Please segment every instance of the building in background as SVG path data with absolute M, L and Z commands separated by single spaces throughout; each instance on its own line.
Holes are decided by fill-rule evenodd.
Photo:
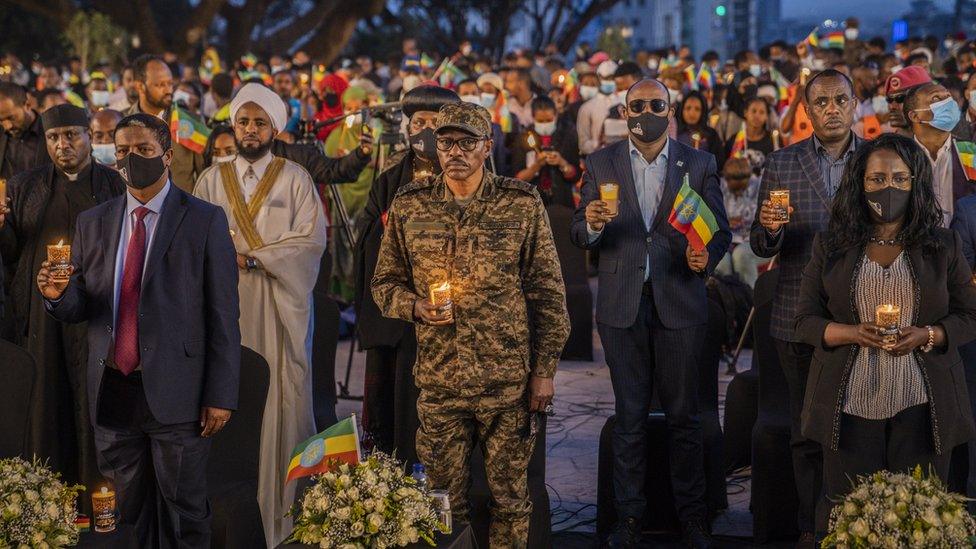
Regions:
M 955 21 L 957 26 L 955 30 L 963 32 L 967 35 L 967 38 L 973 38 L 976 34 L 976 0 L 956 0 L 954 10 Z
M 630 42 L 632 51 L 664 48 L 680 44 L 682 33 L 682 3 L 688 3 L 677 0 L 623 0 L 597 19 L 597 32 L 610 27 L 617 27 L 623 29 Z
M 912 0 L 910 7 L 910 11 L 904 14 L 901 19 L 905 20 L 908 25 L 908 35 L 921 37 L 932 35 L 941 38 L 955 30 L 956 22 L 951 14 L 943 11 L 931 0 Z

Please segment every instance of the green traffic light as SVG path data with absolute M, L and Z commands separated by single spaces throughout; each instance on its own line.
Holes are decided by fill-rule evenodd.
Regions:
M 726 7 L 723 5 L 717 5 L 715 9 L 715 14 L 720 17 L 724 17 L 726 14 Z

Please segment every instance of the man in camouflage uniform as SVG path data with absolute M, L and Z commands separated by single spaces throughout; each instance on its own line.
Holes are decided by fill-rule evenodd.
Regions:
M 469 103 L 443 105 L 438 114 L 436 145 L 443 174 L 415 180 L 400 190 L 390 209 L 371 291 L 383 315 L 415 323 L 418 345 L 415 377 L 419 389 L 417 451 L 433 488 L 448 488 L 455 518 L 468 521 L 469 458 L 475 435 L 483 447 L 488 482 L 494 501 L 490 538 L 491 548 L 526 548 L 531 507 L 527 489 L 527 466 L 533 450 L 538 416 L 551 403 L 556 365 L 569 332 L 563 281 L 548 219 L 537 191 L 526 182 L 494 175 L 483 168 L 492 147 L 490 115 L 483 107 Z M 450 282 L 453 300 L 447 306 L 433 305 L 428 298 L 431 284 Z

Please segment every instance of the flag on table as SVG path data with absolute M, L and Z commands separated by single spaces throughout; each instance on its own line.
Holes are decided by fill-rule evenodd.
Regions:
M 956 141 L 955 145 L 958 156 L 966 176 L 970 180 L 976 180 L 976 144 L 968 141 Z
M 206 125 L 179 107 L 175 105 L 172 108 L 170 126 L 173 140 L 194 152 L 202 154 L 211 131 Z
M 708 65 L 707 63 L 702 63 L 697 75 L 697 81 L 700 89 L 704 89 L 706 90 L 715 88 L 716 83 L 716 78 L 714 73 Z
M 359 437 L 354 414 L 348 418 L 341 421 L 331 427 L 299 444 L 293 451 L 293 455 L 289 465 L 286 477 L 286 483 L 295 479 L 328 472 L 334 463 L 358 464 L 361 460 Z
M 696 74 L 693 65 L 689 63 L 682 71 L 684 75 L 688 88 L 692 90 L 698 90 L 698 83 L 696 78 Z
M 843 49 L 845 46 L 845 39 L 843 31 L 833 31 L 827 34 L 825 43 L 827 48 L 832 48 Z
M 805 39 L 804 42 L 809 45 L 813 47 L 819 47 L 819 39 L 817 35 L 817 28 L 814 28 L 808 35 Z
M 688 173 L 685 173 L 682 186 L 679 190 L 669 217 L 669 223 L 679 232 L 685 235 L 692 248 L 697 251 L 703 250 L 719 229 L 713 213 L 700 195 L 690 186 Z
M 730 158 L 743 158 L 745 155 L 745 151 L 747 147 L 746 126 L 745 122 L 743 122 L 740 129 L 735 136 L 732 148 L 730 152 Z

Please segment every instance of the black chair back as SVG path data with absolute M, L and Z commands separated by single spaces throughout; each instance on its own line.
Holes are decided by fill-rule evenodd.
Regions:
M 775 415 L 789 421 L 789 412 L 788 389 L 770 329 L 772 303 L 778 284 L 779 269 L 772 269 L 760 275 L 756 282 L 754 294 L 755 313 L 753 323 L 754 350 L 753 355 L 753 368 L 759 368 L 759 415 Z
M 24 349 L 8 341 L 0 340 L 0 360 L 5 381 L 0 386 L 0 459 L 21 456 L 25 453 L 30 399 L 35 377 L 35 369 L 33 357 Z
M 335 407 L 337 400 L 335 367 L 339 334 L 340 314 L 338 303 L 323 291 L 313 291 L 314 323 L 312 350 L 312 375 L 313 407 L 317 431 L 321 431 L 337 422 Z
M 208 490 L 217 491 L 220 487 L 244 481 L 254 481 L 258 480 L 261 429 L 270 376 L 269 366 L 263 357 L 247 347 L 242 347 L 240 374 L 240 383 L 238 407 L 225 427 L 214 437 L 210 451 L 208 466 Z

